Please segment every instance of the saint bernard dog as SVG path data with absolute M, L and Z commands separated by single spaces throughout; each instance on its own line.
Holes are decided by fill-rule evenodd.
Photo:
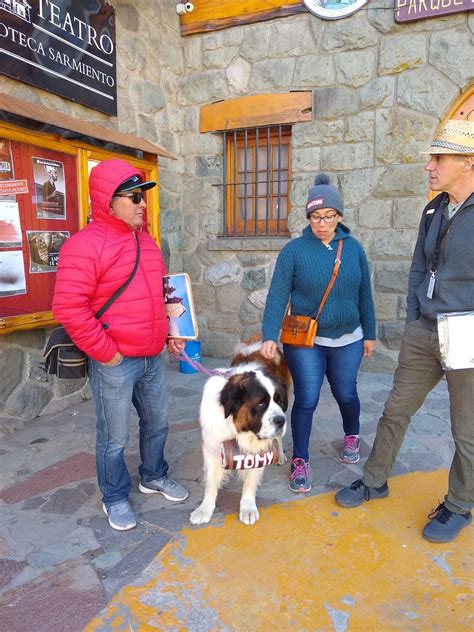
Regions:
M 215 509 L 217 493 L 228 477 L 230 471 L 224 468 L 221 458 L 221 447 L 223 442 L 235 440 L 240 453 L 246 455 L 245 460 L 252 459 L 247 455 L 256 455 L 268 454 L 275 439 L 278 440 L 280 458 L 279 462 L 283 463 L 285 459 L 280 441 L 286 430 L 286 420 L 285 413 L 288 407 L 288 392 L 291 382 L 289 371 L 279 348 L 273 360 L 266 360 L 260 353 L 262 342 L 255 337 L 237 346 L 229 370 L 225 375 L 217 375 L 209 378 L 205 385 L 200 408 L 200 423 L 202 431 L 202 444 L 204 461 L 205 483 L 204 497 L 200 506 L 192 512 L 190 519 L 193 524 L 209 523 Z M 253 469 L 240 469 L 239 474 L 243 480 L 239 518 L 245 525 L 252 525 L 260 518 L 256 503 L 256 492 L 264 470 L 265 466 Z M 269 462 L 260 458 L 260 462 Z

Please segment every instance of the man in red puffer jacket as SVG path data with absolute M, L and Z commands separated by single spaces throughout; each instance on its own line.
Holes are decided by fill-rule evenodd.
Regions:
M 139 415 L 140 451 L 141 461 L 139 490 L 144 493 L 162 493 L 169 501 L 182 502 L 188 497 L 188 492 L 174 480 L 167 477 L 168 466 L 164 457 L 164 448 L 168 433 L 167 412 L 167 397 L 163 361 L 160 355 L 168 338 L 168 323 L 165 312 L 163 292 L 163 275 L 167 274 L 160 250 L 151 236 L 141 230 L 146 207 L 145 191 L 156 186 L 156 182 L 145 182 L 141 172 L 123 160 L 111 159 L 100 163 L 91 170 L 89 184 L 92 213 L 92 222 L 65 242 L 60 252 L 53 306 L 54 317 L 62 323 L 75 344 L 87 354 L 90 383 L 96 408 L 97 423 L 96 460 L 98 481 L 103 497 L 103 508 L 113 529 L 129 530 L 137 523 L 128 501 L 131 482 L 124 458 L 124 450 L 128 442 L 131 402 Z M 139 251 L 139 263 L 131 283 L 98 320 L 94 315 L 128 279 L 134 268 Z M 168 352 L 180 352 L 184 346 L 184 341 L 169 339 Z

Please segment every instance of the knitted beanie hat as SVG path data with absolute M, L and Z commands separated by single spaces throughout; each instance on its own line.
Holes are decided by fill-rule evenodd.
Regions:
M 342 198 L 337 188 L 330 184 L 330 179 L 328 175 L 323 173 L 317 175 L 314 181 L 314 186 L 309 189 L 306 207 L 306 215 L 309 219 L 310 214 L 319 209 L 324 208 L 332 208 L 342 215 L 344 211 Z

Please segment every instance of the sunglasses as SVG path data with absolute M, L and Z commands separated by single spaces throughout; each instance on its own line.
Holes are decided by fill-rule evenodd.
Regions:
M 127 193 L 120 193 L 113 196 L 116 197 L 126 197 L 132 200 L 133 204 L 138 204 L 143 200 L 145 200 L 145 192 L 143 191 L 139 191 L 141 192 L 135 191 L 137 192 Z

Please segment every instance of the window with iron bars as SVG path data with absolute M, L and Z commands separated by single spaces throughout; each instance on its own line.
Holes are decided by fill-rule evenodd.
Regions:
M 224 223 L 224 236 L 233 237 L 250 237 L 289 236 L 287 221 L 290 212 L 291 152 L 291 126 L 278 125 L 223 132 L 224 146 L 224 178 L 223 187 Z

